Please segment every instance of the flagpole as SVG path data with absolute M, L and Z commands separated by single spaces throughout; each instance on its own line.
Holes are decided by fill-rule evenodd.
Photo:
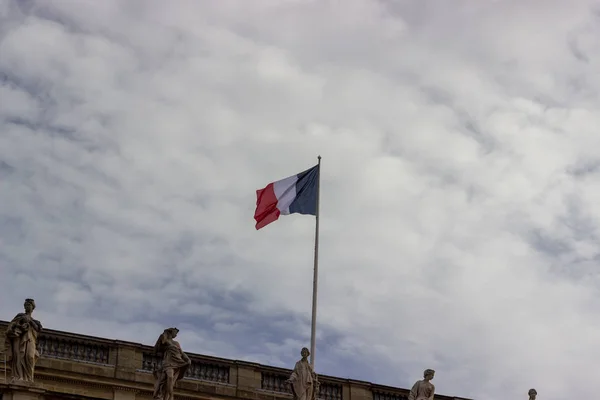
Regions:
M 320 168 L 321 162 L 321 157 L 319 154 L 318 159 L 318 169 L 317 192 L 317 197 L 315 221 L 315 236 L 314 259 L 313 293 L 312 294 L 312 311 L 311 334 L 311 355 L 310 362 L 314 372 L 315 361 L 316 341 L 316 328 L 317 306 L 318 271 L 318 262 L 319 240 L 319 222 L 320 200 L 320 182 L 321 172 Z

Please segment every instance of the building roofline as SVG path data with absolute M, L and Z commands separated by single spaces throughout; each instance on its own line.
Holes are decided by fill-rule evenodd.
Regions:
M 89 335 L 46 328 L 44 328 L 41 334 L 53 337 L 82 341 L 92 342 L 111 347 L 129 347 L 139 349 L 146 353 L 154 353 L 154 347 L 143 343 L 112 339 Z M 248 367 L 266 372 L 282 375 L 291 373 L 292 369 L 285 368 L 262 364 L 257 362 L 235 359 L 229 359 L 197 353 L 185 352 L 192 359 L 198 359 L 208 363 L 226 366 L 241 366 Z M 352 378 L 344 378 L 328 375 L 318 374 L 319 377 L 331 383 L 338 384 L 342 384 L 346 383 L 367 388 L 376 392 L 401 393 L 408 394 L 409 389 L 379 384 Z M 462 397 L 436 394 L 436 399 L 445 400 L 472 400 Z M 0 328 L 6 327 L 10 322 L 0 319 Z

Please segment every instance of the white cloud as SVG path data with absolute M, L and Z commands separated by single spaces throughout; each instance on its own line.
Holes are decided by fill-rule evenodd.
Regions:
M 66 1 L 10 2 L 0 8 L 0 311 L 4 320 L 19 311 L 24 296 L 37 298 L 37 314 L 46 327 L 151 343 L 166 326 L 178 325 L 185 350 L 290 366 L 309 339 L 314 219 L 290 215 L 258 232 L 254 230 L 255 189 L 308 168 L 323 155 L 318 372 L 409 387 L 425 368 L 434 368 L 439 393 L 482 399 L 523 396 L 533 386 L 543 399 L 589 398 L 599 391 L 593 372 L 599 353 L 596 349 L 599 278 L 597 274 L 600 182 L 598 178 L 599 58 L 598 10 L 590 1 L 533 3 L 463 0 L 444 7 L 434 2 L 375 1 L 319 2 L 311 1 L 199 2 L 183 1 L 171 8 L 158 1 L 98 2 Z

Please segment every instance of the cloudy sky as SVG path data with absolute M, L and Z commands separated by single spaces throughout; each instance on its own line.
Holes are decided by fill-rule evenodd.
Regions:
M 310 338 L 314 217 L 289 215 L 259 231 L 254 230 L 255 191 L 270 182 L 308 169 L 322 155 L 321 232 L 317 372 L 409 388 L 426 368 L 435 368 L 438 393 L 479 399 L 526 398 L 529 387 L 536 387 L 540 399 L 593 398 L 598 396 L 597 361 L 600 357 L 600 276 L 598 272 L 600 221 L 600 9 L 590 0 L 467 0 L 443 1 L 325 0 L 179 1 L 145 0 L 2 0 L 0 8 L 0 319 L 11 319 L 28 296 L 37 300 L 36 314 L 45 327 L 151 344 L 165 327 L 178 326 L 182 345 L 188 351 L 291 367 Z

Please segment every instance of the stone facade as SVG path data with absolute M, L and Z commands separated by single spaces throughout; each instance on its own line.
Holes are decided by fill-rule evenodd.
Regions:
M 153 386 L 152 370 L 157 360 L 152 347 L 136 343 L 93 337 L 46 329 L 39 335 L 38 344 L 40 358 L 36 365 L 35 382 L 27 384 L 10 384 L 4 360 L 4 343 L 0 340 L 0 400 L 89 400 L 93 399 L 114 400 L 152 400 Z M 292 396 L 285 382 L 289 377 L 291 370 L 266 366 L 248 362 L 232 360 L 187 353 L 192 361 L 184 379 L 177 383 L 175 390 L 176 400 L 232 400 L 237 399 L 266 400 L 291 400 Z M 320 385 L 319 400 L 407 400 L 409 390 L 378 385 L 372 383 L 319 375 Z M 435 400 L 464 400 L 461 398 L 435 394 Z M 4 337 L 7 322 L 0 320 L 0 337 Z

